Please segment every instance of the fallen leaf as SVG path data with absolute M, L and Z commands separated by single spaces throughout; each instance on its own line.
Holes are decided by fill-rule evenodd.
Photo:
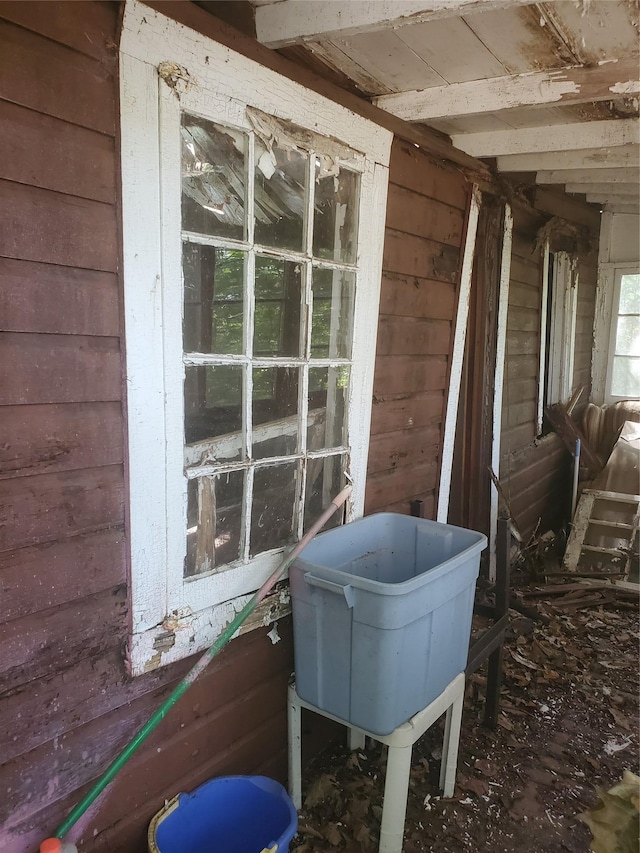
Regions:
M 342 836 L 336 824 L 334 823 L 330 823 L 324 828 L 323 832 L 324 838 L 333 846 L 337 846 L 341 844 L 342 840 Z
M 332 774 L 323 774 L 311 784 L 304 801 L 304 808 L 312 808 L 325 799 L 337 796 L 339 792 L 336 786 L 336 777 Z
M 606 792 L 600 791 L 600 804 L 578 816 L 589 826 L 593 835 L 593 840 L 589 849 L 595 853 L 637 853 L 640 842 L 639 820 L 640 804 L 640 777 L 625 769 L 622 782 Z

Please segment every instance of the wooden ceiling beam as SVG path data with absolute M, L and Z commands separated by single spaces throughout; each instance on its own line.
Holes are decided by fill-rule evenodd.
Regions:
M 530 153 L 500 156 L 495 159 L 498 172 L 539 172 L 545 170 L 601 169 L 617 167 L 626 168 L 636 168 L 640 159 L 640 147 L 636 145 L 627 145 L 614 148 L 594 148 L 576 151 L 558 151 L 538 153 Z
M 640 198 L 640 186 L 631 184 L 614 184 L 605 182 L 599 183 L 565 183 L 565 191 L 571 193 L 594 194 L 612 194 L 634 198 Z
M 633 205 L 634 201 L 633 197 L 626 195 L 602 192 L 593 194 L 590 193 L 586 195 L 586 200 L 588 203 L 603 204 L 626 204 Z
M 616 203 L 605 204 L 604 208 L 605 212 L 608 212 L 620 214 L 631 214 L 640 215 L 640 204 L 629 204 L 616 202 Z
M 376 105 L 407 121 L 420 121 L 492 113 L 512 108 L 575 104 L 616 99 L 621 96 L 634 96 L 640 93 L 640 70 L 637 59 L 629 60 L 616 60 L 594 67 L 574 66 L 556 70 L 532 72 L 484 79 L 380 96 L 373 100 Z
M 319 41 L 371 32 L 434 20 L 531 4 L 532 0 L 331 0 L 281 0 L 275 3 L 257 6 L 255 10 L 256 39 L 269 48 L 278 48 L 313 41 Z
M 563 151 L 573 151 L 582 149 L 609 148 L 640 143 L 640 124 L 636 118 L 603 121 L 592 121 L 577 123 L 485 132 L 456 134 L 452 135 L 452 141 L 455 146 L 475 157 L 492 157 L 496 156 Z
M 640 168 L 605 168 L 597 170 L 587 169 L 575 169 L 540 171 L 536 173 L 536 183 L 540 184 L 595 183 L 604 182 L 614 184 L 640 184 Z

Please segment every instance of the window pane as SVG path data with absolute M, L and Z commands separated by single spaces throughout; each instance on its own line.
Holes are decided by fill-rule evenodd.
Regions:
M 611 392 L 614 396 L 629 397 L 640 397 L 640 358 L 622 357 L 616 356 L 613 361 Z
M 337 175 L 322 169 L 320 160 L 316 160 L 316 184 L 313 235 L 313 253 L 315 257 L 337 261 L 355 263 L 356 259 L 357 224 L 357 210 L 359 190 L 358 177 L 356 173 L 340 169 Z
M 184 309 L 183 327 L 185 352 L 239 354 L 243 352 L 243 285 L 245 253 L 185 242 L 183 249 Z
M 307 474 L 304 515 L 304 531 L 306 532 L 313 523 L 345 485 L 344 473 L 348 464 L 348 456 L 344 454 L 324 458 L 308 459 L 307 464 Z M 339 526 L 342 522 L 343 513 L 339 509 L 329 520 L 323 529 L 328 529 Z
M 621 283 L 619 307 L 619 313 L 626 314 L 640 314 L 640 275 L 621 275 Z
M 299 251 L 304 250 L 304 220 L 306 205 L 306 190 L 308 154 L 292 149 L 283 150 L 274 146 L 273 151 L 268 151 L 256 139 L 255 205 L 255 242 L 260 245 Z
M 298 461 L 264 468 L 259 468 L 255 470 L 251 524 L 250 556 L 254 556 L 260 553 L 274 548 L 283 547 L 294 540 L 293 524 L 294 512 L 300 470 Z
M 219 236 L 242 240 L 245 233 L 245 157 L 247 138 L 244 133 L 183 113 L 181 130 L 182 142 L 182 228 L 186 230 L 212 236 Z
M 345 271 L 314 268 L 312 284 L 313 307 L 312 312 L 311 347 L 311 357 L 319 358 L 324 357 L 349 358 L 351 353 L 351 345 L 355 284 L 355 273 Z
M 627 315 L 618 317 L 615 352 L 616 355 L 625 355 L 640 356 L 640 316 Z
M 288 356 L 299 357 L 300 353 L 301 274 L 301 268 L 299 264 L 278 259 L 257 256 L 256 260 L 255 285 L 254 356 Z
M 238 559 L 240 546 L 244 481 L 244 473 L 240 471 L 227 473 L 190 480 L 188 484 L 188 508 L 187 551 L 184 570 L 185 577 L 205 573 Z
M 238 459 L 242 453 L 242 366 L 187 366 L 185 378 L 185 443 L 190 444 L 203 442 L 200 463 Z
M 349 367 L 320 367 L 309 369 L 309 392 L 307 442 L 308 449 L 312 451 L 341 446 L 346 443 L 346 428 L 345 415 L 349 381 Z
M 259 459 L 272 456 L 282 456 L 295 453 L 298 447 L 298 392 L 299 368 L 275 367 L 253 369 L 253 459 Z

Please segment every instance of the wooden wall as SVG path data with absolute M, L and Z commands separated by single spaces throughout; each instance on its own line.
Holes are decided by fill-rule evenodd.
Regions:
M 0 358 L 0 812 L 0 849 L 5 853 L 31 853 L 64 817 L 191 664 L 190 660 L 134 680 L 127 677 L 124 658 L 128 627 L 124 456 L 122 306 L 119 260 L 116 133 L 118 4 L 105 2 L 0 2 Z M 145 851 L 147 822 L 167 798 L 218 774 L 261 772 L 283 779 L 286 771 L 286 683 L 293 666 L 290 624 L 279 624 L 283 641 L 273 646 L 262 629 L 235 640 L 159 728 L 78 826 L 85 851 Z
M 374 388 L 365 512 L 384 511 L 409 513 L 411 499 L 424 500 L 424 517 L 435 518 L 450 356 L 457 303 L 457 288 L 469 187 L 461 173 L 436 164 L 412 145 L 396 138 L 392 148 Z
M 558 527 L 567 518 L 570 496 L 570 471 L 571 457 L 556 434 L 552 432 L 537 437 L 537 411 L 540 340 L 543 254 L 538 245 L 537 231 L 550 220 L 550 215 L 517 207 L 514 211 L 514 230 L 507 324 L 505 379 L 503 392 L 500 477 L 516 520 L 525 535 L 529 536 L 537 529 L 540 534 Z M 578 205 L 574 201 L 567 214 L 568 230 L 558 223 L 558 236 L 551 248 L 569 250 L 578 255 L 579 280 L 573 387 L 586 386 L 584 400 L 588 399 L 590 390 L 591 354 L 597 272 L 598 216 L 592 216 L 586 204 L 584 217 L 591 227 L 571 222 L 570 216 Z M 580 233 L 580 240 L 565 237 L 567 233 Z

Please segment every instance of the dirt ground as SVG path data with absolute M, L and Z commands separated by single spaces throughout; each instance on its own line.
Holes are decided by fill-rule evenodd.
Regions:
M 639 642 L 638 609 L 633 600 L 611 600 L 612 596 L 570 589 L 558 595 L 557 585 L 536 585 L 515 575 L 510 628 L 504 651 L 504 673 L 499 724 L 495 732 L 483 726 L 485 676 L 483 668 L 469 680 L 465 700 L 455 795 L 450 799 L 441 798 L 438 785 L 443 723 L 433 726 L 414 747 L 405 832 L 404 853 L 477 851 L 533 853 L 585 852 L 591 848 L 591 830 L 578 816 L 599 803 L 599 793 L 619 783 L 625 769 L 638 774 L 638 654 Z M 364 853 L 377 851 L 383 792 L 385 751 L 369 739 L 365 751 L 352 754 L 340 746 L 323 753 L 306 771 L 298 833 L 291 848 L 297 853 L 316 851 L 346 851 Z

